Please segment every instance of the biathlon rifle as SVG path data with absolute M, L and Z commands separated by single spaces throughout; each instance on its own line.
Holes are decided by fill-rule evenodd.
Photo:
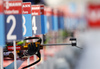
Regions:
M 63 44 L 41 44 L 42 40 L 40 37 L 31 37 L 29 38 L 25 38 L 24 41 L 20 41 L 16 42 L 16 51 L 19 57 L 19 58 L 16 59 L 22 58 L 20 59 L 22 59 L 29 56 L 35 55 L 40 58 L 35 62 L 29 65 L 22 68 L 23 69 L 24 69 L 36 64 L 37 63 L 41 60 L 41 57 L 40 50 L 43 49 L 43 46 L 52 46 L 65 45 L 66 46 L 67 45 L 76 46 L 77 48 L 77 43 L 75 42 L 77 42 L 76 38 L 70 38 L 71 43 L 67 44 L 69 43 Z M 4 49 L 4 52 L 13 51 L 14 51 L 13 44 L 11 43 L 7 43 L 7 45 Z M 4 57 L 9 57 L 13 59 L 14 59 L 14 57 L 13 53 L 11 53 L 7 56 Z M 39 39 L 35 42 L 26 42 L 26 40 L 33 40 L 34 39 Z M 78 48 L 80 48 L 79 46 Z M 81 49 L 82 49 L 82 48 L 81 47 Z

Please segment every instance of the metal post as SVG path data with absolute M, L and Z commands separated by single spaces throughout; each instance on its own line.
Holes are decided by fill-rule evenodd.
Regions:
M 0 64 L 0 69 L 3 69 L 3 47 L 0 47 L 0 54 L 1 58 L 0 61 L 1 59 Z
M 36 55 L 33 55 L 34 59 L 34 63 L 37 59 Z M 35 69 L 37 68 L 37 63 L 35 66 Z M 37 41 L 33 39 L 33 42 Z M 35 35 L 32 36 L 35 37 Z
M 44 50 L 45 49 L 41 50 L 42 62 L 40 63 L 44 63 Z M 43 34 L 41 38 L 42 38 L 42 43 L 40 44 L 44 44 L 43 39 Z
M 31 64 L 30 63 L 30 57 L 28 57 L 27 61 L 27 65 Z M 29 67 L 28 69 L 30 69 Z
M 38 60 L 37 59 L 36 55 L 34 55 L 34 61 Z M 37 69 L 37 63 L 35 66 L 35 69 Z
M 17 69 L 16 57 L 16 41 L 13 41 L 14 49 L 14 69 Z
M 30 57 L 28 57 L 27 61 L 27 65 L 31 64 L 30 63 Z M 29 42 L 27 39 L 26 42 Z M 30 69 L 29 67 L 28 69 Z M 28 37 L 27 36 L 27 38 L 28 38 Z
M 53 43 L 55 43 L 55 37 L 54 39 L 55 35 L 55 32 L 53 30 Z M 53 47 L 54 52 L 53 52 L 55 55 L 56 46 Z

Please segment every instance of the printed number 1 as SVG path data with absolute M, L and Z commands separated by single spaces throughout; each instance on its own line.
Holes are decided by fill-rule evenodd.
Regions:
M 34 30 L 34 34 L 36 34 L 37 29 L 36 24 L 35 16 L 33 16 L 32 21 L 32 30 Z
M 12 40 L 16 40 L 17 36 L 16 35 L 12 35 L 13 32 L 16 26 L 16 20 L 14 16 L 13 15 L 9 15 L 11 16 L 8 16 L 7 21 L 7 23 L 10 23 L 11 19 L 12 21 L 13 22 L 11 27 L 7 35 L 7 39 L 10 40 L 11 39 Z

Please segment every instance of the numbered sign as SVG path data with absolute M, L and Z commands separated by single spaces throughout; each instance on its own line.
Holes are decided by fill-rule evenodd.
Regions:
M 65 26 L 67 30 L 73 31 L 79 27 L 79 26 L 82 27 L 81 25 L 85 25 L 81 23 L 83 21 L 78 18 L 79 17 L 73 16 L 68 16 L 67 15 L 66 20 Z M 85 21 L 84 22 L 85 24 Z
M 3 46 L 5 46 L 5 28 L 4 21 L 3 8 L 3 2 L 4 1 L 0 0 L 0 47 Z
M 58 11 L 58 29 L 64 29 L 64 21 L 63 12 L 62 11 Z
M 52 26 L 54 31 L 58 31 L 58 20 L 57 13 L 57 9 L 53 9 L 53 13 L 52 20 Z
M 6 40 L 21 40 L 23 35 L 22 34 L 22 1 L 4 1 L 4 9 L 5 17 L 5 21 L 6 29 L 5 27 L 6 31 Z
M 100 4 L 94 4 L 96 3 L 92 4 L 88 4 L 90 5 L 87 7 L 87 14 L 86 14 L 88 22 L 88 26 L 92 28 L 100 28 Z
M 44 5 L 32 5 L 32 30 L 34 35 L 40 34 L 44 34 L 48 31 L 46 31 L 46 25 L 47 27 L 46 22 L 46 16 L 44 14 Z
M 46 11 L 45 9 L 46 13 L 47 19 L 47 27 L 48 33 L 50 30 L 51 32 L 53 28 L 52 19 L 52 12 L 53 10 L 49 7 L 45 7 Z
M 22 15 L 23 23 L 23 36 L 26 37 L 32 36 L 32 22 L 31 17 L 32 19 L 31 14 L 31 2 L 26 2 L 24 3 L 23 4 L 23 17 Z

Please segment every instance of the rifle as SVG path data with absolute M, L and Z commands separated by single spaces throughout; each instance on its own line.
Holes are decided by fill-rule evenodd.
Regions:
M 23 67 L 23 69 L 27 68 L 37 63 L 41 60 L 41 57 L 40 50 L 43 49 L 44 46 L 57 46 L 61 45 L 66 46 L 67 45 L 76 46 L 77 48 L 77 43 L 75 42 L 77 42 L 76 38 L 70 38 L 71 43 L 67 44 L 69 43 L 61 44 L 41 44 L 42 40 L 40 37 L 33 37 L 29 38 L 25 38 L 23 42 L 21 41 L 17 41 L 16 43 L 17 47 L 16 45 L 16 51 L 19 57 L 20 58 L 16 58 L 18 59 L 22 58 L 20 59 L 24 59 L 24 57 L 32 56 L 33 55 L 38 55 L 36 56 L 40 58 L 35 62 L 27 66 Z M 4 49 L 4 52 L 13 51 L 14 51 L 13 44 L 14 43 L 9 42 L 11 43 L 7 43 L 7 45 Z M 6 57 L 8 57 L 12 59 L 14 59 L 14 57 L 13 53 L 11 53 L 7 56 L 3 56 Z M 35 42 L 26 42 L 26 40 L 33 40 L 34 39 L 39 39 Z M 80 48 L 79 46 L 78 48 Z

